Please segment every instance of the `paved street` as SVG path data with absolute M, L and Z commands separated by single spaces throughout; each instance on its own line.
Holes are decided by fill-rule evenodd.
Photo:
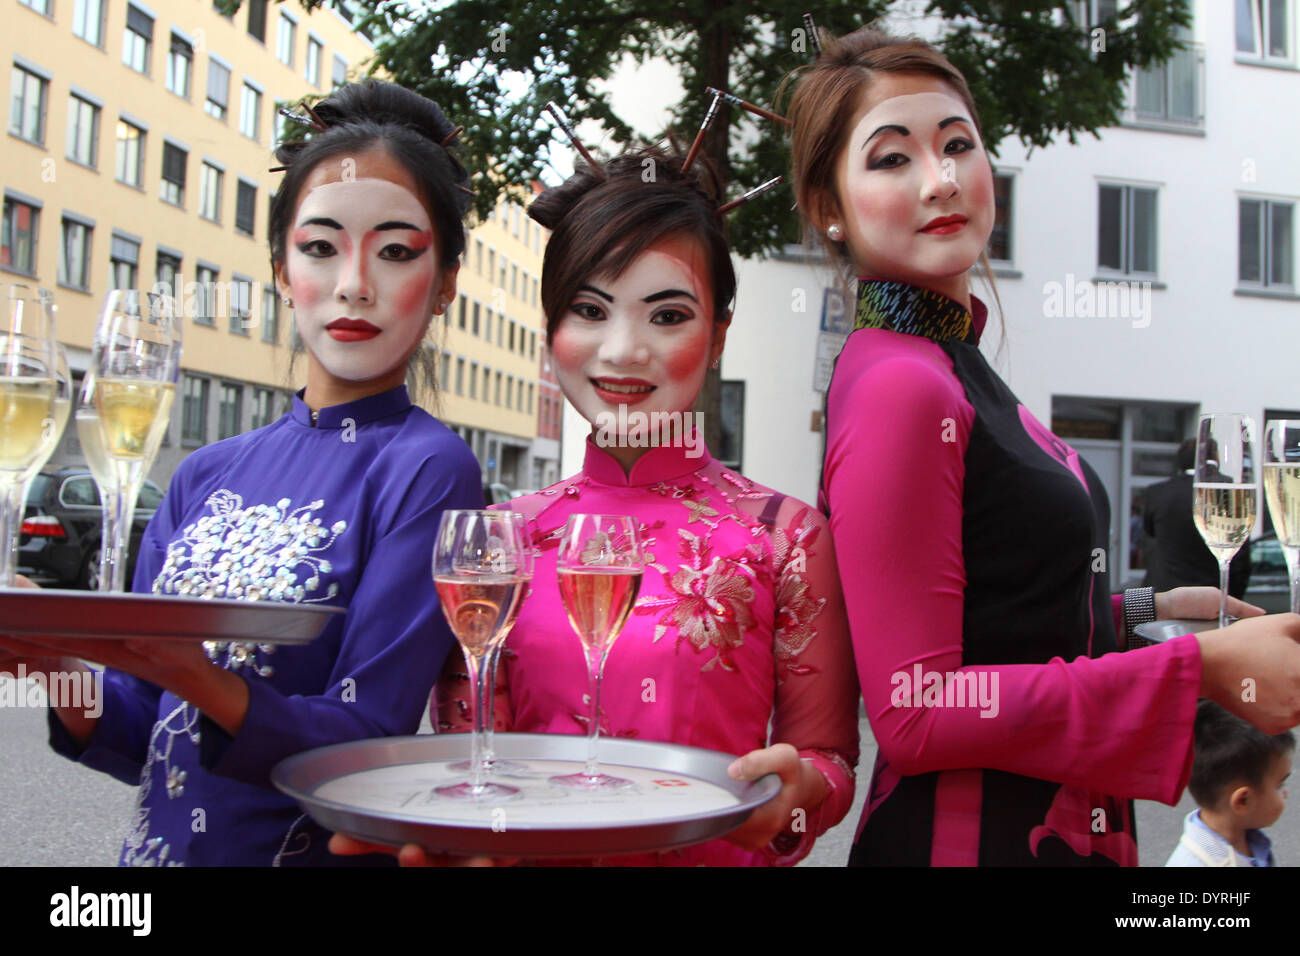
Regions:
M 0 866 L 114 866 L 135 796 L 134 788 L 64 760 L 48 749 L 44 709 L 0 708 L 0 765 L 6 771 L 0 778 Z M 1143 866 L 1162 866 L 1180 836 L 1182 817 L 1195 806 L 1186 794 L 1177 810 L 1147 801 L 1138 804 L 1138 828 Z M 865 783 L 876 752 L 866 719 L 861 721 L 863 751 L 859 770 L 861 780 L 855 805 L 846 821 L 825 836 L 802 866 L 840 866 L 846 861 L 865 794 Z M 1292 821 L 1300 810 L 1293 807 L 1269 832 L 1279 858 L 1288 865 L 1300 860 L 1300 837 Z

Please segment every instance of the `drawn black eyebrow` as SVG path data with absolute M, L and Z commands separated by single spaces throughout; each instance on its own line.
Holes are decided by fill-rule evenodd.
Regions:
M 578 292 L 583 292 L 584 291 L 593 293 L 604 299 L 609 303 L 613 303 L 614 297 L 590 285 L 585 285 L 578 288 Z
M 665 299 L 679 296 L 683 296 L 690 299 L 698 304 L 696 297 L 686 290 L 674 289 L 668 289 L 651 295 L 644 298 L 643 302 L 648 304 Z
M 375 226 L 372 231 L 389 230 L 395 230 L 400 229 L 421 232 L 427 231 L 420 227 L 404 221 L 393 221 L 389 220 L 381 223 Z
M 886 124 L 879 127 L 865 140 L 860 148 L 864 149 L 871 140 L 877 135 L 883 132 L 890 131 L 896 131 L 903 136 L 910 136 L 910 130 L 903 126 L 896 124 Z M 961 122 L 970 123 L 965 117 L 957 116 L 952 116 L 942 120 L 936 125 L 940 131 L 955 122 Z
M 314 217 L 299 224 L 299 228 L 311 225 L 320 225 L 342 231 L 342 225 L 334 219 L 326 217 Z

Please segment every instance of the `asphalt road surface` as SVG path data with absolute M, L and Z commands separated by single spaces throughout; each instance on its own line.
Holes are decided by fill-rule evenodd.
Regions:
M 46 710 L 26 707 L 0 707 L 0 816 L 0 866 L 115 866 L 134 802 L 135 788 L 54 755 L 47 745 Z M 1196 806 L 1186 794 L 1177 809 L 1151 802 L 1139 801 L 1137 814 L 1142 866 L 1162 866 L 1181 835 L 1183 817 Z M 841 866 L 847 861 L 876 749 L 865 718 L 861 722 L 862 746 L 856 802 L 846 821 L 824 836 L 801 866 Z M 1278 858 L 1286 866 L 1300 861 L 1300 837 L 1291 821 L 1299 811 L 1293 808 L 1268 831 Z

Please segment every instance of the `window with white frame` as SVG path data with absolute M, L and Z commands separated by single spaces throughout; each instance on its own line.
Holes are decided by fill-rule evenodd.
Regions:
M 190 99 L 191 79 L 193 69 L 193 47 L 187 40 L 172 32 L 167 62 L 165 86 L 168 90 L 185 99 Z
M 1242 197 L 1239 201 L 1239 285 L 1249 288 L 1267 288 L 1289 292 L 1295 289 L 1294 270 L 1295 253 L 1294 238 L 1294 213 L 1295 203 L 1291 202 Z
M 99 107 L 74 94 L 69 96 L 69 112 L 67 130 L 67 157 L 85 166 L 95 167 L 97 160 L 97 147 L 99 120 Z
M 345 84 L 347 79 L 347 71 L 348 65 L 346 60 L 336 53 L 333 58 L 332 77 L 332 84 L 335 89 Z
M 263 427 L 271 423 L 274 419 L 274 391 L 270 389 L 257 388 L 253 389 L 253 397 L 251 413 L 251 427 L 255 429 Z
M 1098 245 L 1098 266 L 1100 271 L 1113 273 L 1155 275 L 1157 270 L 1157 189 L 1137 186 L 1102 184 L 1099 188 Z
M 261 93 L 255 88 L 245 81 L 242 88 L 241 98 L 240 133 L 257 141 L 260 122 Z
M 3 219 L 0 225 L 0 265 L 7 269 L 31 275 L 36 273 L 36 254 L 39 207 L 6 195 L 3 205 Z
M 241 179 L 237 183 L 237 195 L 235 225 L 236 231 L 248 236 L 253 236 L 255 227 L 256 186 Z
M 48 17 L 51 16 L 52 0 L 18 0 L 21 4 L 28 7 L 34 11 Z
M 227 67 L 210 58 L 209 63 L 207 91 L 204 109 L 209 115 L 224 121 L 228 110 L 230 72 Z
M 236 334 L 247 335 L 252 313 L 251 309 L 252 301 L 252 280 L 236 275 L 232 279 L 230 291 L 229 310 L 229 331 Z
M 263 342 L 278 344 L 279 314 L 279 307 L 280 301 L 275 289 L 268 286 L 263 288 L 262 295 L 261 328 L 261 338 Z
M 306 51 L 304 74 L 305 79 L 314 86 L 320 87 L 320 80 L 321 58 L 323 49 L 323 45 L 316 37 L 308 35 Z
M 115 175 L 117 181 L 138 188 L 142 185 L 145 131 L 124 119 L 119 119 L 116 130 Z
M 1235 0 L 1235 21 L 1236 49 L 1239 57 L 1251 58 L 1266 62 L 1292 63 L 1294 59 L 1291 40 L 1293 26 L 1294 0 Z
M 182 437 L 182 442 L 188 444 L 202 444 L 206 442 L 207 409 L 209 394 L 209 382 L 206 378 L 186 373 L 183 380 Z
M 58 280 L 61 285 L 83 290 L 89 290 L 89 271 L 92 228 L 82 221 L 70 219 L 65 216 L 62 221 L 62 233 L 61 237 Z
M 186 177 L 188 152 L 184 149 L 170 142 L 164 142 L 163 147 L 162 173 L 160 187 L 160 199 L 175 205 L 183 206 Z
M 990 259 L 996 262 L 1009 263 L 1014 262 L 1013 223 L 1014 176 L 1009 173 L 995 172 L 993 177 L 994 193 L 994 225 L 988 242 L 987 253 Z
M 1167 61 L 1135 72 L 1133 94 L 1133 117 L 1140 121 L 1150 121 L 1200 127 L 1203 122 L 1203 49 L 1192 43 L 1193 33 L 1188 27 L 1176 27 L 1174 36 L 1183 43 L 1185 48 L 1173 52 Z
M 127 19 L 123 35 L 122 62 L 136 71 L 145 75 L 149 75 L 150 55 L 154 24 L 153 18 L 142 10 L 128 3 L 127 10 Z
M 293 67 L 296 30 L 296 23 L 285 13 L 281 11 L 278 21 L 277 44 L 277 57 L 284 65 Z
M 201 264 L 196 267 L 196 292 L 194 304 L 194 318 L 196 323 L 212 326 L 214 324 L 215 316 L 215 304 L 218 272 L 211 267 Z
M 140 243 L 121 235 L 114 234 L 111 241 L 110 252 L 110 260 L 109 289 L 132 289 L 136 287 L 138 271 Z
M 265 41 L 268 4 L 267 0 L 248 0 L 248 18 L 247 31 L 249 35 L 264 43 Z
M 220 216 L 223 172 L 205 161 L 201 166 L 199 215 L 214 222 L 220 222 Z
M 9 131 L 15 135 L 39 145 L 44 145 L 46 105 L 48 82 L 41 76 L 16 64 L 12 67 L 11 82 L 11 104 Z
M 75 35 L 98 47 L 102 45 L 105 0 L 75 0 L 72 29 Z
M 181 272 L 182 262 L 181 257 L 158 250 L 156 257 L 155 284 L 160 285 L 169 290 L 174 290 L 177 274 Z M 178 310 L 183 306 L 182 295 L 177 294 L 177 306 Z

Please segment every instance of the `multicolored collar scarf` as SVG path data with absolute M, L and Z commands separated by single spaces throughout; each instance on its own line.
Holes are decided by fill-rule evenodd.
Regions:
M 975 344 L 977 340 L 971 313 L 959 303 L 937 292 L 905 283 L 880 279 L 859 279 L 854 329 L 879 328 L 925 337 L 939 342 L 954 340 Z

